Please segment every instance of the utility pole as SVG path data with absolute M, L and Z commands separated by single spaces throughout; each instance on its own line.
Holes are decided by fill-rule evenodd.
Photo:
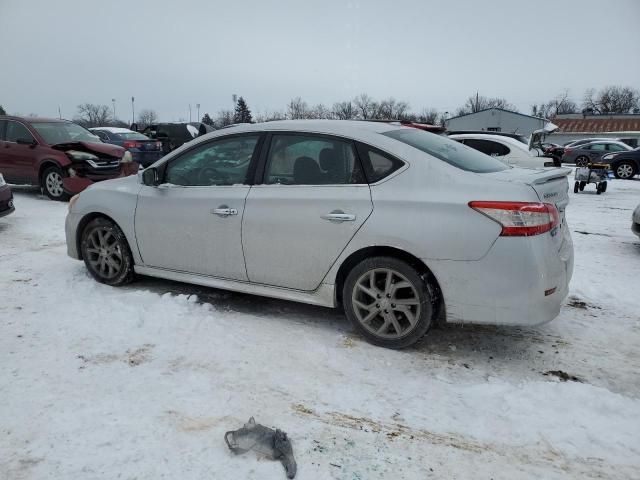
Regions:
M 196 104 L 197 112 L 197 121 L 199 122 L 201 121 L 200 112 L 200 104 L 198 103 Z
M 116 99 L 114 98 L 112 98 L 113 108 L 113 118 L 115 122 L 116 118 Z
M 191 104 L 188 105 L 189 109 L 189 122 L 193 121 L 192 120 L 192 115 Z
M 475 110 L 477 113 L 478 109 L 479 98 L 479 94 L 477 91 L 476 96 L 476 105 Z
M 131 98 L 132 110 L 132 124 L 136 123 L 135 122 L 135 112 L 134 103 L 135 99 L 133 95 Z
M 59 105 L 58 107 L 59 119 L 62 119 L 61 111 L 61 107 Z

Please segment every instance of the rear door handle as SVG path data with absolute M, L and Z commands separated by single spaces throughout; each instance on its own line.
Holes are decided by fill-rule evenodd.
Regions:
M 222 206 L 218 208 L 216 208 L 211 210 L 211 213 L 214 214 L 218 215 L 222 217 L 226 217 L 232 215 L 237 215 L 238 213 L 237 209 L 231 208 L 226 207 L 228 206 Z
M 341 211 L 335 211 L 321 216 L 322 219 L 334 222 L 355 221 L 356 219 L 356 215 L 350 214 L 345 213 Z

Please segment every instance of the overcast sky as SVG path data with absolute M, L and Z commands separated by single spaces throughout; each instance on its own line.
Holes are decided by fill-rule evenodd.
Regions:
M 131 96 L 135 96 L 136 110 L 155 108 L 161 120 L 189 119 L 188 103 L 201 105 L 200 115 L 232 107 L 232 94 L 243 95 L 254 113 L 284 109 L 291 97 L 299 96 L 311 104 L 342 101 L 364 92 L 376 98 L 391 96 L 408 102 L 415 112 L 426 106 L 452 112 L 473 94 L 504 97 L 527 114 L 532 103 L 547 101 L 566 88 L 578 103 L 586 88 L 618 84 L 640 88 L 640 0 L 506 0 L 502 1 L 338 0 L 307 1 L 105 0 L 0 0 L 0 102 L 8 112 L 57 117 L 59 105 L 65 118 L 74 117 L 77 105 L 84 102 L 107 104 L 115 97 L 117 117 L 131 120 Z

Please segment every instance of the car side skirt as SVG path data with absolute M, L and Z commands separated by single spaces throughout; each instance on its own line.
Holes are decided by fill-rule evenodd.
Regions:
M 323 283 L 315 290 L 310 292 L 247 282 L 220 278 L 211 276 L 201 275 L 165 269 L 135 265 L 134 269 L 137 274 L 204 286 L 274 298 L 333 308 L 335 304 L 334 285 Z

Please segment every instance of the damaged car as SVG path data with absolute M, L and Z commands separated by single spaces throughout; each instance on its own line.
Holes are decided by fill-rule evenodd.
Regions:
M 131 162 L 131 154 L 119 146 L 102 143 L 99 138 L 81 126 L 69 121 L 56 119 L 27 118 L 11 116 L 0 116 L 0 168 L 7 183 L 39 186 L 49 198 L 56 200 L 65 200 L 96 182 L 122 176 L 122 163 Z

